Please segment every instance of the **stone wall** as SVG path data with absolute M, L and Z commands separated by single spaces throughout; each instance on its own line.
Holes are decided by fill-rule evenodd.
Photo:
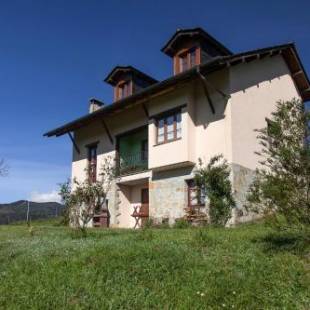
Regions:
M 233 211 L 232 217 L 228 224 L 233 225 L 241 223 L 248 222 L 260 217 L 257 213 L 249 212 L 245 209 L 246 198 L 249 187 L 253 180 L 255 173 L 255 171 L 240 165 L 236 164 L 231 164 L 232 178 L 232 183 L 234 196 L 236 203 L 236 207 Z
M 149 210 L 150 218 L 152 218 L 155 223 L 161 223 L 167 219 L 170 225 L 174 223 L 176 219 L 184 216 L 185 212 L 184 210 L 187 205 L 187 189 L 186 180 L 192 178 L 192 168 L 184 168 L 161 172 L 153 173 L 153 177 L 149 184 Z

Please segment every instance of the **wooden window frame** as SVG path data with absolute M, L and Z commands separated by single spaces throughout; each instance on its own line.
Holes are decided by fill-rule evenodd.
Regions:
M 181 137 L 177 137 L 177 115 L 180 114 L 181 118 L 181 123 L 182 125 L 182 111 L 180 110 L 167 114 L 157 118 L 156 121 L 156 145 L 159 145 L 175 141 L 180 140 L 182 137 L 182 129 L 181 130 Z M 167 129 L 168 127 L 167 123 L 167 119 L 172 116 L 173 116 L 173 137 L 172 139 L 168 139 L 168 133 Z M 158 137 L 159 139 L 159 122 L 163 120 L 164 122 L 164 140 L 160 142 L 159 143 Z M 182 126 L 181 124 L 181 128 L 182 128 Z
M 132 93 L 132 82 L 130 80 L 126 80 L 118 83 L 116 87 L 116 100 L 120 100 L 125 98 L 131 95 Z M 126 93 L 122 93 L 125 91 L 124 87 L 127 86 Z
M 98 151 L 97 153 L 98 147 L 98 142 L 85 146 L 87 147 L 87 152 L 88 166 L 89 176 L 88 176 L 91 183 L 93 183 L 97 181 L 97 163 Z M 94 148 L 95 150 L 95 158 L 92 158 L 92 154 L 91 153 Z M 94 167 L 94 171 L 93 172 L 92 167 Z
M 191 47 L 193 48 L 186 49 L 186 50 L 179 53 L 177 57 L 179 71 L 180 73 L 190 69 L 199 63 L 198 58 L 199 49 L 196 47 Z M 185 58 L 187 66 L 186 69 L 183 69 L 183 65 L 182 62 Z M 192 63 L 191 53 L 194 52 L 194 63 Z
M 196 184 L 194 179 L 188 179 L 190 180 L 186 180 L 187 188 L 188 207 L 191 208 L 199 207 L 203 207 L 205 206 L 205 202 L 201 200 L 204 197 L 201 193 L 199 197 L 198 194 L 198 188 Z M 195 192 L 195 193 L 197 196 L 195 198 L 197 201 L 196 205 L 192 203 L 192 199 L 191 192 Z

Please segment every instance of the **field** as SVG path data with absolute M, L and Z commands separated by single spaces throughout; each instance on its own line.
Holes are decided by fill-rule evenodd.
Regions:
M 52 222 L 37 222 L 31 232 L 24 224 L 5 226 L 0 226 L 0 309 L 7 309 L 210 309 L 309 309 L 310 301 L 309 244 L 302 234 L 277 232 L 261 224 L 246 225 L 233 229 L 197 228 L 185 229 L 149 229 L 137 231 L 127 230 L 91 230 L 86 238 L 82 238 L 66 227 L 57 226 Z

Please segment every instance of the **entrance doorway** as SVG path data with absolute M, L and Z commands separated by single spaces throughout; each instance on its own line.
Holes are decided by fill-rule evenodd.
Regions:
M 148 188 L 144 188 L 142 189 L 141 190 L 141 205 L 140 209 L 141 217 L 141 227 L 145 226 L 146 223 L 149 217 L 149 190 Z

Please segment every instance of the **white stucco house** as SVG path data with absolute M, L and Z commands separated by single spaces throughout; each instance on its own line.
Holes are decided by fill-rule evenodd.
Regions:
M 250 219 L 243 208 L 246 191 L 258 164 L 258 157 L 253 153 L 259 149 L 254 129 L 265 127 L 267 118 L 272 113 L 278 100 L 289 100 L 295 97 L 305 101 L 310 99 L 310 84 L 295 47 L 292 43 L 269 47 L 235 54 L 207 33 L 201 28 L 177 30 L 161 50 L 170 58 L 174 74 L 165 80 L 158 81 L 146 74 L 130 66 L 116 66 L 104 80 L 114 88 L 114 103 L 105 104 L 95 99 L 90 99 L 90 108 L 88 114 L 46 133 L 46 137 L 69 135 L 73 143 L 72 177 L 82 180 L 86 177 L 85 168 L 91 167 L 93 181 L 97 178 L 100 165 L 106 156 L 113 156 L 118 166 L 119 175 L 109 194 L 108 205 L 108 213 L 100 214 L 94 221 L 94 225 L 116 227 L 134 227 L 136 222 L 133 214 L 136 207 L 142 206 L 144 214 L 157 222 L 168 221 L 172 223 L 183 216 L 186 209 L 202 203 L 192 193 L 194 188 L 193 173 L 200 157 L 206 163 L 215 154 L 222 154 L 230 164 L 232 172 L 231 178 L 237 205 L 230 223 L 236 223 Z

